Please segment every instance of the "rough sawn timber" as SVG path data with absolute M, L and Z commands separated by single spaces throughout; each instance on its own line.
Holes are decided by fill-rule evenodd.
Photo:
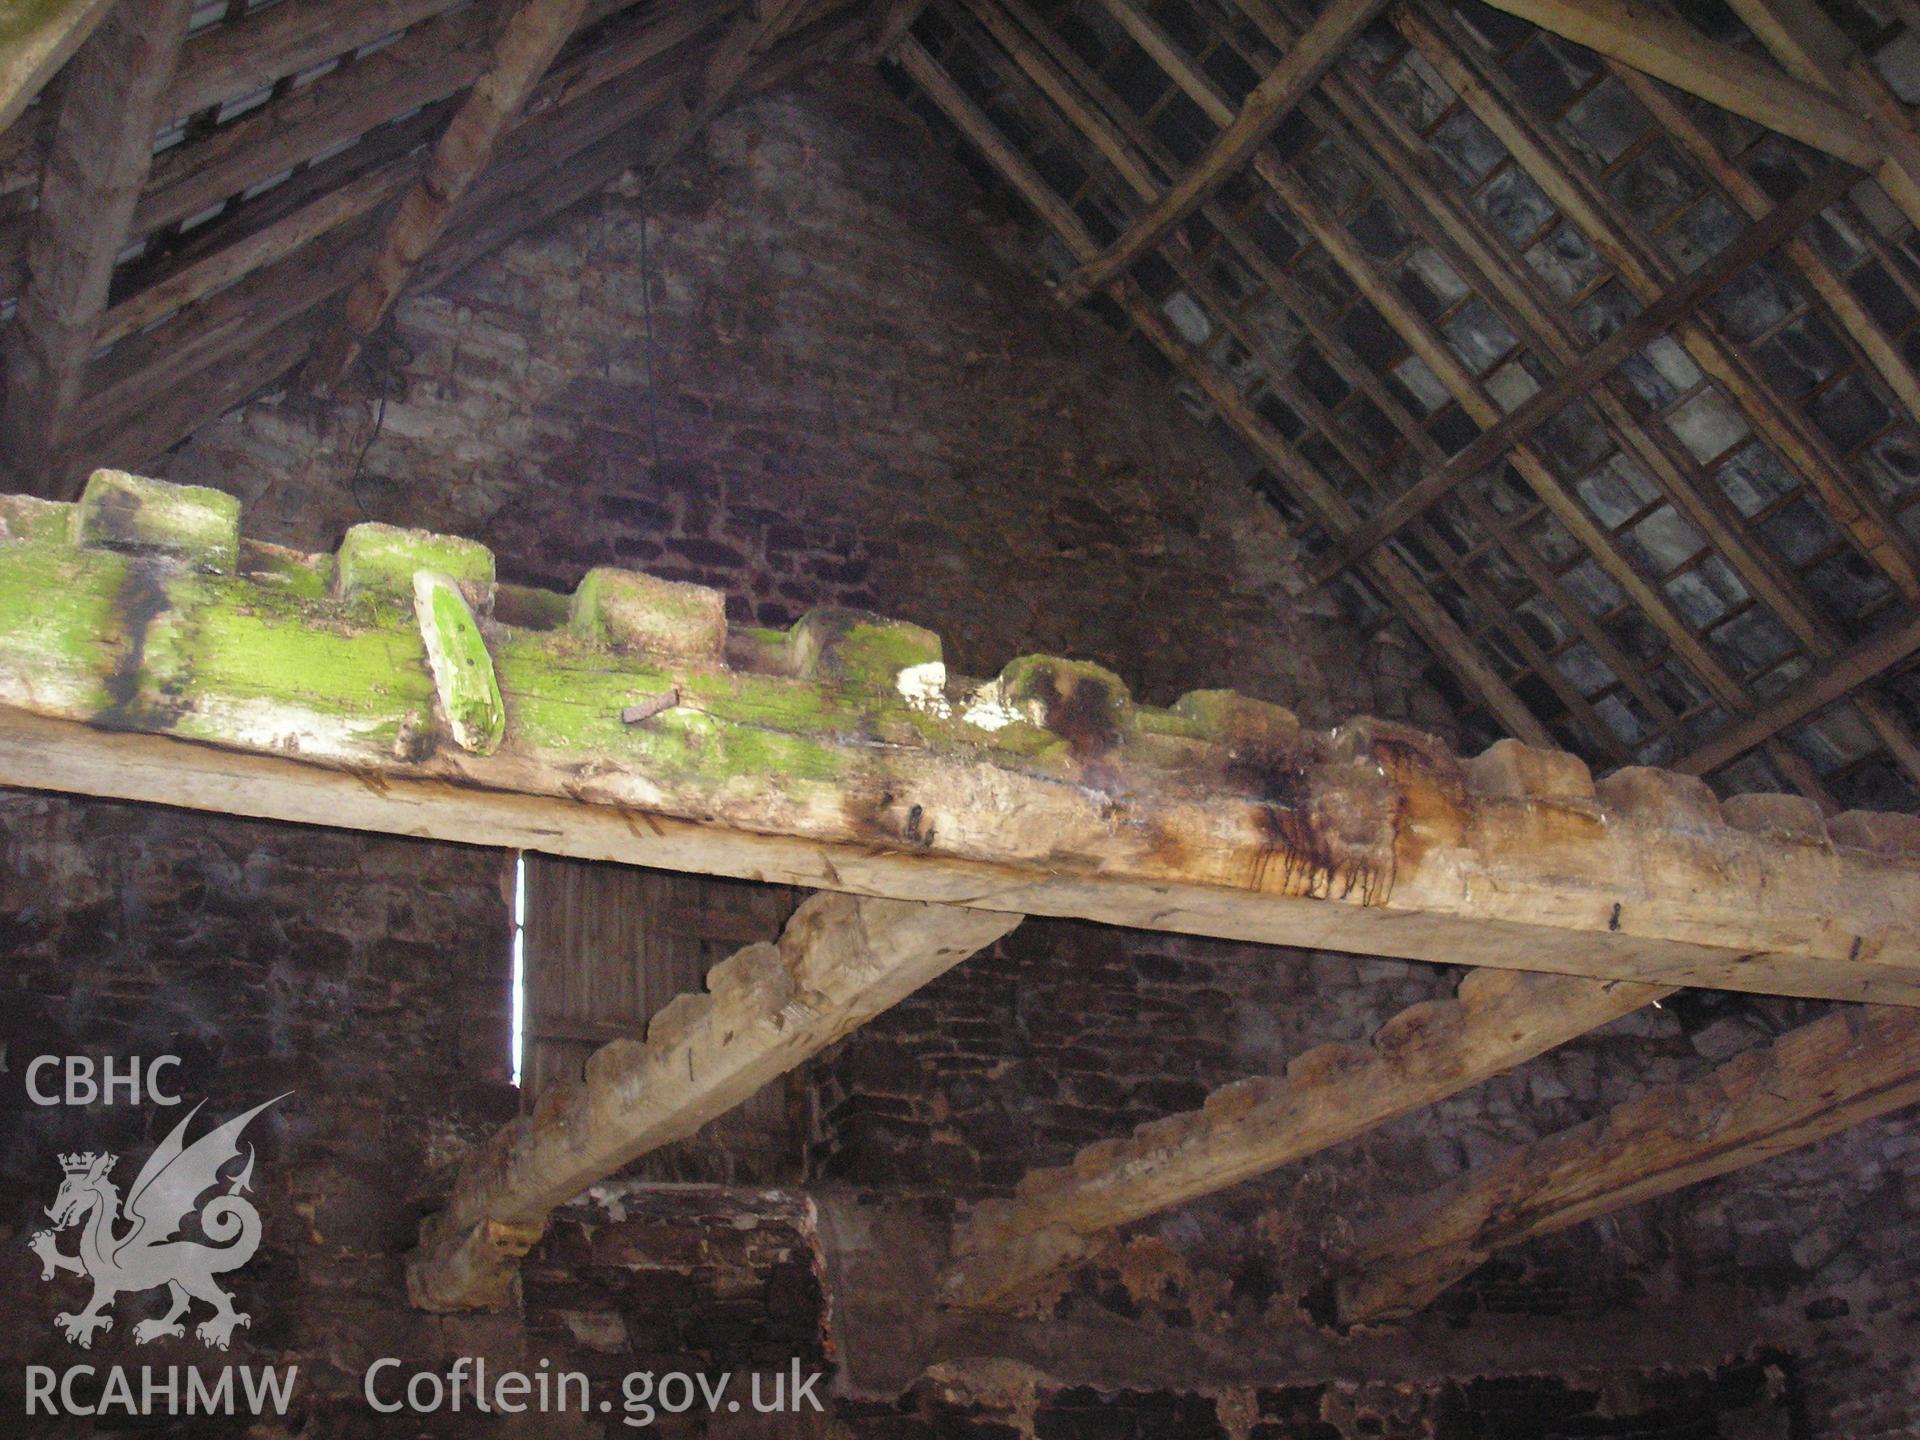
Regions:
M 969 909 L 819 894 L 800 906 L 776 944 L 752 943 L 709 971 L 707 994 L 682 994 L 653 1016 L 644 1039 L 616 1038 L 587 1058 L 584 1081 L 549 1087 L 532 1113 L 507 1125 L 468 1159 L 445 1208 L 426 1222 L 407 1279 L 414 1304 L 433 1311 L 500 1307 L 510 1299 L 516 1263 L 539 1237 L 551 1211 L 639 1156 L 684 1137 L 1012 929 L 1021 917 Z
M 1920 1004 L 1920 820 L 1721 803 L 1695 778 L 1628 768 L 1595 785 L 1578 759 L 1505 741 L 1469 763 L 1418 731 L 1363 717 L 1329 732 L 1304 729 L 1287 710 L 1223 691 L 1195 692 L 1164 709 L 1135 703 L 1118 677 L 1086 663 L 1028 655 L 985 684 L 948 677 L 932 632 L 853 611 L 815 611 L 785 631 L 725 627 L 719 593 L 612 569 L 593 571 L 571 598 L 494 582 L 491 552 L 467 541 L 367 524 L 350 529 L 338 555 L 309 556 L 239 541 L 237 506 L 225 496 L 100 471 L 79 504 L 0 499 L 0 783 L 588 856 L 831 889 L 1322 949 L 1642 982 Z M 483 756 L 456 745 L 438 702 L 412 598 L 420 569 L 462 586 L 491 657 L 506 715 L 499 749 Z M 672 695 L 674 703 L 634 725 L 621 712 Z

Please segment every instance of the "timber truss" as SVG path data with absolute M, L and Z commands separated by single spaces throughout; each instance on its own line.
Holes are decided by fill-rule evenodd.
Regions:
M 242 538 L 239 502 L 217 492 L 100 470 L 76 503 L 0 497 L 0 784 L 737 876 L 832 891 L 803 905 L 776 944 L 749 945 L 653 1018 L 644 1037 L 614 1040 L 469 1161 L 444 1212 L 429 1221 L 410 1277 L 417 1302 L 438 1309 L 499 1304 L 550 1210 L 632 1159 L 701 1125 L 1033 914 L 1475 966 L 1454 1000 L 1413 1006 L 1363 1045 L 1333 1045 L 1025 1180 L 1012 1200 L 983 1203 L 958 1241 L 946 1297 L 965 1306 L 1018 1302 L 1097 1248 L 1115 1226 L 1282 1165 L 1468 1086 L 1687 985 L 1876 1002 L 1863 1020 L 1840 1015 L 1623 1120 L 1543 1144 L 1555 1176 L 1592 1177 L 1547 1192 L 1539 1224 L 1594 1213 L 1912 1100 L 1920 1050 L 1920 817 L 1820 811 L 1800 796 L 1716 796 L 1699 778 L 1635 766 L 1596 783 L 1576 756 L 1504 740 L 1468 761 L 1418 731 L 1363 717 L 1326 733 L 1303 728 L 1287 710 L 1225 691 L 1192 692 L 1167 709 L 1135 703 L 1118 677 L 1082 661 L 1023 656 L 987 682 L 948 675 L 936 634 L 858 611 L 815 610 L 786 631 L 729 626 L 720 592 L 611 568 L 592 570 L 570 597 L 496 582 L 492 553 L 471 541 L 371 524 L 352 527 L 336 554 L 306 555 Z M 1537 1177 L 1525 1163 L 1464 1187 L 1444 1214 L 1380 1231 L 1402 1297 L 1499 1240 L 1463 1216 Z M 1393 1308 L 1356 1279 L 1355 1315 Z M 1696 1116 L 1740 1116 L 1739 1145 Z

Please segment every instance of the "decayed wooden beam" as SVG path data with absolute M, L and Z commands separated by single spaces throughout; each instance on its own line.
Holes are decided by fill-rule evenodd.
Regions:
M 1351 506 L 1307 465 L 1233 384 L 1194 352 L 1129 280 L 1117 287 L 1116 298 L 1136 326 L 1165 353 L 1173 364 L 1198 384 L 1238 433 L 1280 473 L 1295 483 L 1332 533 L 1344 536 L 1359 520 Z M 1368 560 L 1369 573 L 1411 627 L 1473 688 L 1501 724 L 1527 741 L 1545 746 L 1553 743 L 1544 726 L 1483 659 L 1470 640 L 1397 557 L 1379 553 Z M 1032 207 L 1076 258 L 1090 260 L 1099 250 L 1079 220 L 910 36 L 896 48 L 895 59 Z
M 1384 6 L 1385 0 L 1336 0 L 1302 33 L 1271 72 L 1251 92 L 1242 106 L 1194 165 L 1132 221 L 1112 246 L 1068 277 L 1057 292 L 1063 303 L 1074 304 L 1106 286 L 1115 276 L 1125 272 L 1214 193 L 1267 138 L 1333 62 Z
M 81 387 L 83 372 L 106 308 L 113 267 L 128 232 L 132 210 L 150 165 L 157 102 L 173 71 L 185 32 L 191 0 L 121 0 L 73 60 L 27 250 L 27 282 L 1 348 L 7 384 L 0 410 L 0 467 L 17 487 L 30 488 L 56 472 L 55 458 Z
M 1920 1015 L 1868 1006 L 1837 1012 L 1739 1057 L 1695 1082 L 1658 1089 L 1592 1122 L 1524 1147 L 1360 1233 L 1350 1274 L 1337 1288 L 1337 1312 L 1343 1325 L 1416 1311 L 1498 1251 L 1808 1144 L 1863 1121 L 1920 1102 Z
M 1600 384 L 1643 346 L 1663 334 L 1698 305 L 1787 240 L 1848 188 L 1860 172 L 1837 163 L 1685 278 L 1492 427 L 1484 431 L 1440 469 L 1426 477 L 1365 523 L 1316 571 L 1315 582 L 1324 583 L 1448 496 L 1461 484 L 1488 467 L 1549 419 Z
M 490 64 L 453 117 L 421 179 L 407 195 L 385 235 L 370 270 L 348 293 L 341 322 L 318 341 L 303 377 L 310 387 L 323 392 L 344 376 L 425 255 L 443 233 L 448 216 L 465 191 L 488 165 L 499 141 L 528 100 L 534 86 L 579 23 L 588 0 L 526 0 L 509 21 L 490 58 Z
M 0 17 L 0 132 L 7 129 L 53 76 L 92 34 L 110 9 L 113 0 L 56 0 L 42 5 L 17 4 Z
M 543 1095 L 533 1114 L 506 1127 L 466 1163 L 445 1208 L 425 1224 L 407 1276 L 413 1304 L 434 1311 L 500 1307 L 510 1299 L 515 1264 L 538 1238 L 551 1211 L 638 1156 L 685 1137 L 1015 927 L 1018 915 L 833 895 L 813 897 L 795 913 L 776 944 L 751 944 L 710 971 L 706 995 L 681 995 L 652 1018 L 645 1040 L 614 1039 L 587 1059 L 584 1084 L 556 1084 Z
M 1680 90 L 1865 169 L 1878 169 L 1883 161 L 1882 145 L 1872 126 L 1821 91 L 1765 61 L 1707 39 L 1655 0 L 1488 0 L 1493 6 L 1640 70 Z
M 1517 747 L 1468 766 L 1416 731 L 1363 719 L 1329 733 L 1304 730 L 1284 709 L 1204 691 L 1165 711 L 1135 704 L 1116 677 L 1083 663 L 1026 656 L 986 684 L 946 682 L 938 638 L 918 628 L 846 612 L 815 613 L 784 634 L 728 633 L 721 595 L 612 569 L 593 571 L 571 599 L 492 585 L 492 555 L 468 541 L 358 525 L 334 557 L 241 547 L 231 499 L 101 471 L 77 507 L 11 499 L 0 557 L 0 782 L 612 858 L 1019 913 L 1049 913 L 1282 944 L 1621 980 L 1920 1003 L 1920 819 L 1896 816 L 1756 833 L 1694 778 L 1628 768 L 1594 787 L 1577 759 Z M 412 608 L 412 575 L 424 568 L 468 585 L 508 719 L 498 750 L 474 754 L 449 735 Z M 149 767 L 118 730 L 153 736 L 173 762 Z M 679 701 L 641 724 L 622 723 L 630 706 L 667 693 Z M 485 620 L 495 600 L 521 623 Z
M 1478 970 L 1469 974 L 1455 999 L 1419 1004 L 1392 1017 L 1367 1044 L 1331 1044 L 1296 1057 L 1283 1076 L 1239 1081 L 1211 1094 L 1202 1109 L 1146 1123 L 1130 1137 L 1096 1142 L 1063 1167 L 1032 1172 L 1022 1180 L 1015 1199 L 982 1201 L 957 1237 L 954 1262 L 941 1280 L 944 1302 L 968 1308 L 1005 1308 L 1030 1302 L 1072 1265 L 1098 1252 L 1114 1228 L 1291 1164 L 1492 1077 L 1668 994 L 1663 988 Z

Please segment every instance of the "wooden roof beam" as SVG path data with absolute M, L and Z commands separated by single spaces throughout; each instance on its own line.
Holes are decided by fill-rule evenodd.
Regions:
M 1068 1269 L 1104 1249 L 1116 1228 L 1289 1165 L 1461 1091 L 1667 995 L 1663 988 L 1478 970 L 1465 977 L 1454 1000 L 1423 1002 L 1389 1019 L 1368 1043 L 1323 1045 L 1290 1061 L 1284 1075 L 1238 1081 L 1210 1094 L 1202 1108 L 1142 1124 L 1129 1138 L 1098 1141 L 1063 1166 L 1028 1173 L 1011 1200 L 982 1200 L 956 1238 L 955 1259 L 940 1282 L 943 1301 L 967 1309 L 1015 1308 L 1043 1297 Z
M 1354 1245 L 1352 1272 L 1337 1286 L 1337 1316 L 1344 1325 L 1416 1312 L 1499 1250 L 1762 1161 L 1920 1100 L 1920 1014 L 1866 1006 L 1839 1011 L 1729 1062 L 1695 1082 L 1657 1089 L 1586 1124 L 1526 1146 L 1361 1231 Z
M 1142 211 L 1108 249 L 1070 275 L 1057 292 L 1063 303 L 1073 304 L 1100 290 L 1153 249 L 1237 171 L 1385 5 L 1385 0 L 1336 0 L 1299 36 L 1271 72 L 1261 81 L 1195 164 Z
M 1762 59 L 1707 39 L 1656 0 L 1488 0 L 1494 7 L 1640 70 L 1672 86 L 1863 169 L 1877 170 L 1884 160 L 1882 141 L 1873 126 L 1823 92 Z
M 588 0 L 526 0 L 508 22 L 492 53 L 489 65 L 453 117 L 423 175 L 401 203 L 370 268 L 348 293 L 341 321 L 320 338 L 303 374 L 303 383 L 323 393 L 345 375 L 426 254 L 440 238 L 455 204 L 489 164 L 500 140 L 524 107 L 535 85 L 580 22 Z
M 1868 698 L 1855 693 L 1891 671 L 1920 650 L 1920 617 L 1911 617 L 1872 636 L 1843 653 L 1828 658 L 1786 692 L 1750 715 L 1735 718 L 1694 750 L 1673 764 L 1674 770 L 1704 776 L 1840 700 Z
M 583 1083 L 561 1082 L 543 1093 L 532 1114 L 514 1121 L 470 1156 L 443 1210 L 426 1221 L 407 1273 L 414 1305 L 433 1311 L 500 1308 L 510 1300 L 517 1261 L 539 1240 L 550 1212 L 640 1156 L 687 1136 L 1014 928 L 1022 917 L 961 908 L 817 894 L 795 912 L 776 944 L 750 944 L 709 971 L 706 994 L 683 994 L 652 1016 L 645 1039 L 614 1039 L 587 1058 Z
M 73 60 L 27 246 L 27 280 L 14 317 L 0 343 L 7 384 L 0 410 L 0 469 L 20 488 L 44 484 L 58 472 L 57 455 L 81 392 L 83 377 L 105 311 L 115 263 L 128 235 L 133 209 L 151 161 L 158 100 L 172 74 L 185 34 L 191 0 L 120 0 Z
M 1278 944 L 1616 980 L 1920 1003 L 1920 818 L 1844 816 L 1777 834 L 1691 778 L 1629 768 L 1595 786 L 1576 758 L 1505 742 L 1470 763 L 1408 728 L 1362 717 L 1330 733 L 1303 729 L 1287 711 L 1216 690 L 1163 709 L 1135 704 L 1119 679 L 1091 665 L 1044 656 L 1015 659 L 991 683 L 946 681 L 938 638 L 916 627 L 846 612 L 815 613 L 781 634 L 726 629 L 720 593 L 597 569 L 571 598 L 492 584 L 492 554 L 472 542 L 363 524 L 329 557 L 242 544 L 233 499 L 101 471 L 77 507 L 13 498 L 0 506 L 0 782 L 354 828 L 378 829 L 1023 914 L 1054 914 Z M 473 708 L 431 664 L 412 589 L 420 571 L 465 582 L 474 613 L 462 676 L 492 674 L 502 726 L 478 741 L 450 723 Z M 678 702 L 643 724 L 622 720 L 636 700 L 676 692 Z M 127 643 L 129 605 L 143 617 L 137 647 Z

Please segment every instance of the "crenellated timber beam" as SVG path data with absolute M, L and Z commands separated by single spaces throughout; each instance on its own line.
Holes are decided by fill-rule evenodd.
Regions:
M 709 972 L 706 994 L 681 994 L 651 1018 L 645 1040 L 616 1038 L 587 1058 L 583 1083 L 559 1083 L 544 1092 L 534 1111 L 503 1128 L 465 1163 L 445 1208 L 425 1222 L 407 1276 L 414 1305 L 433 1311 L 498 1308 L 510 1300 L 517 1262 L 537 1241 L 552 1210 L 640 1156 L 690 1134 L 1018 925 L 1020 916 L 951 907 L 818 894 L 799 907 L 776 944 L 749 944 Z
M 1487 970 L 1470 971 L 1454 999 L 1419 1003 L 1390 1018 L 1367 1044 L 1326 1044 L 1292 1059 L 1283 1076 L 1262 1076 L 1234 1082 L 1210 1094 L 1202 1108 L 1147 1122 L 1129 1136 L 1100 1141 L 1081 1150 L 1066 1166 L 1033 1171 L 1022 1179 L 1014 1199 L 983 1201 L 957 1236 L 954 1261 L 941 1281 L 945 1303 L 973 1309 L 1014 1308 L 1039 1298 L 1065 1271 L 1104 1248 L 1115 1228 L 1299 1161 L 1478 1083 L 1669 994 L 1663 987 Z
M 1877 1116 L 1920 1102 L 1920 1017 L 1908 1011 L 1867 1008 L 1838 1011 L 1735 1059 L 1696 1081 L 1654 1090 L 1586 1124 L 1533 1143 L 1364 1229 L 1355 1243 L 1351 1272 L 1336 1285 L 1336 1316 L 1345 1325 L 1416 1312 L 1497 1251 L 1790 1151 Z
M 1418 731 L 1363 717 L 1329 732 L 1304 729 L 1285 709 L 1220 690 L 1192 693 L 1167 709 L 1135 703 L 1118 677 L 1081 661 L 1023 656 L 985 684 L 948 676 L 936 634 L 859 612 L 815 611 L 786 631 L 728 627 L 721 593 L 612 569 L 594 570 L 571 597 L 495 583 L 492 553 L 470 541 L 362 524 L 334 555 L 304 555 L 242 540 L 231 498 L 101 470 L 73 506 L 9 496 L 0 507 L 0 783 L 641 863 L 852 892 L 1306 947 L 1637 982 L 1920 1004 L 1920 819 L 1818 812 L 1790 799 L 1719 801 L 1695 778 L 1628 768 L 1595 785 L 1578 759 L 1505 741 L 1469 763 Z M 472 627 L 461 653 L 491 670 L 503 706 L 497 746 L 429 655 L 428 623 Z M 418 574 L 444 577 L 466 602 L 466 621 L 420 600 Z

